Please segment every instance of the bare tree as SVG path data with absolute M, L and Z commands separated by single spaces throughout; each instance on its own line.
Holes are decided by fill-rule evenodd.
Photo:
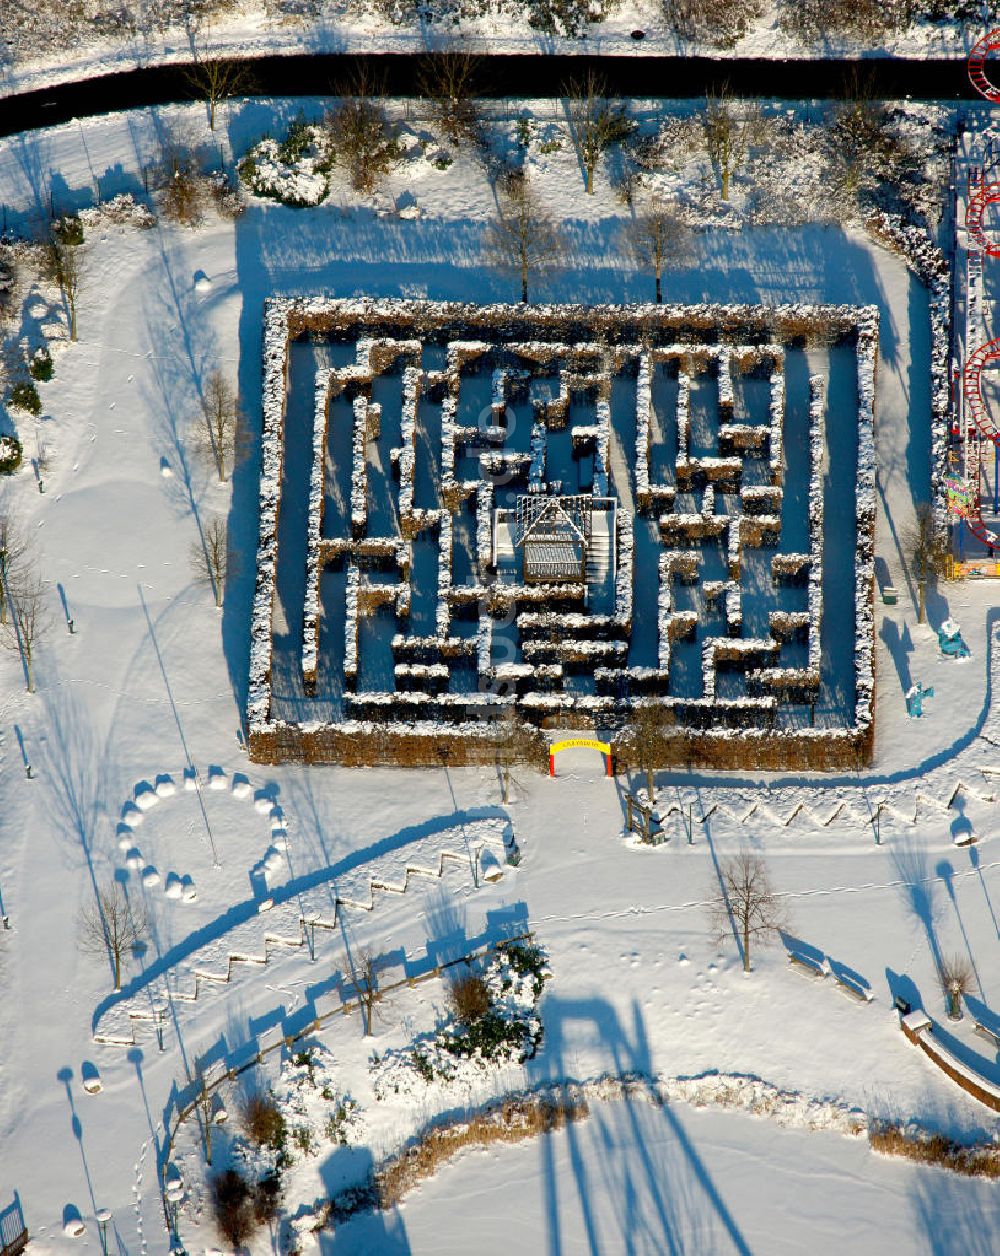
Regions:
M 402 155 L 402 149 L 388 121 L 382 101 L 373 91 L 370 83 L 363 73 L 359 73 L 352 86 L 349 98 L 342 101 L 327 118 L 327 127 L 337 160 L 345 165 L 352 188 L 356 191 L 367 194 L 375 190 Z
M 722 199 L 728 201 L 731 175 L 742 165 L 761 128 L 761 112 L 756 102 L 747 102 L 737 105 L 724 85 L 719 93 L 708 96 L 702 119 L 702 125 L 706 151 L 719 180 Z
M 20 560 L 25 553 L 26 543 L 16 524 L 8 511 L 0 511 L 0 625 L 8 625 L 8 586 L 16 583 Z
M 922 624 L 926 619 L 926 590 L 930 576 L 944 574 L 950 551 L 948 541 L 942 529 L 938 528 L 932 505 L 928 503 L 917 503 L 915 521 L 904 531 L 903 538 L 904 553 L 914 572 L 918 589 L 918 622 Z
M 496 218 L 487 226 L 486 237 L 487 254 L 494 265 L 519 273 L 521 284 L 521 301 L 527 304 L 529 279 L 533 272 L 543 268 L 558 265 L 564 251 L 562 238 L 556 226 L 538 204 L 522 171 L 509 172 L 501 194 Z
M 785 916 L 781 902 L 773 889 L 763 858 L 746 849 L 723 861 L 720 871 L 721 889 L 709 905 L 716 941 L 720 943 L 735 929 L 740 939 L 744 972 L 751 972 L 751 944 L 767 945 L 785 924 Z
M 163 217 L 169 221 L 193 227 L 201 222 L 209 190 L 207 181 L 199 175 L 189 156 L 173 150 L 165 155 L 166 179 L 159 196 L 160 207 Z
M 77 304 L 81 275 L 81 268 L 76 245 L 65 242 L 54 234 L 46 246 L 45 259 L 45 271 L 48 278 L 58 284 L 67 310 L 70 338 L 74 343 L 77 339 Z
M 9 614 L 4 641 L 6 647 L 19 653 L 25 673 L 26 688 L 29 693 L 35 692 L 34 667 L 34 657 L 37 644 L 51 626 L 51 619 L 46 602 L 47 591 L 40 577 L 29 566 L 16 569 L 13 578 L 8 573 L 6 580 Z
M 598 160 L 611 145 L 627 137 L 634 128 L 622 105 L 608 100 L 606 82 L 591 70 L 581 80 L 569 80 L 565 88 L 576 143 L 585 172 L 587 194 L 594 194 L 594 174 Z
M 464 51 L 448 50 L 427 54 L 417 77 L 417 88 L 420 94 L 432 104 L 440 127 L 446 138 L 457 145 L 466 140 L 476 140 L 478 131 L 478 116 L 475 103 L 476 79 L 482 59 Z
M 660 196 L 652 196 L 622 229 L 622 250 L 639 265 L 652 270 L 655 278 L 656 303 L 662 303 L 662 275 L 665 268 L 690 264 L 693 256 L 693 233 L 683 219 L 675 202 Z
M 368 950 L 363 950 L 351 961 L 354 985 L 363 1015 L 363 1030 L 365 1038 L 372 1036 L 374 1016 L 382 996 L 378 981 L 378 970 L 376 957 Z
M 221 483 L 226 482 L 235 459 L 240 433 L 242 414 L 235 391 L 221 371 L 215 370 L 209 374 L 204 387 L 201 404 L 205 428 L 199 428 L 200 444 L 206 457 L 214 464 Z
M 950 1019 L 959 1020 L 963 1017 L 961 998 L 969 994 L 973 987 L 973 971 L 970 963 L 965 957 L 955 955 L 942 958 L 940 975 L 943 989 L 946 996 L 948 1006 L 947 1011 Z
M 631 739 L 637 766 L 645 773 L 646 781 L 648 810 L 645 814 L 644 825 L 644 839 L 650 840 L 650 832 L 656 800 L 654 770 L 662 761 L 664 729 L 666 725 L 665 709 L 660 703 L 653 701 L 635 709 L 631 723 Z
M 185 69 L 184 74 L 193 92 L 208 104 L 210 129 L 214 131 L 217 105 L 226 99 L 251 94 L 254 89 L 254 80 L 248 61 L 240 58 L 196 59 L 194 63 Z
M 190 557 L 196 580 L 211 587 L 215 598 L 216 607 L 221 608 L 227 576 L 235 572 L 228 555 L 228 536 L 226 524 L 220 518 L 212 518 L 203 529 L 200 542 L 192 542 L 190 549 Z
M 86 953 L 109 957 L 113 966 L 115 991 L 121 990 L 121 963 L 125 953 L 149 936 L 149 922 L 143 904 L 133 904 L 120 882 L 110 881 L 98 889 L 96 899 L 85 906 L 80 918 L 80 946 Z
M 495 727 L 495 742 L 497 763 L 501 778 L 502 801 L 506 804 L 509 800 L 510 788 L 513 779 L 513 769 L 516 764 L 528 761 L 537 753 L 538 747 L 531 730 L 519 719 L 513 709 L 508 709 Z

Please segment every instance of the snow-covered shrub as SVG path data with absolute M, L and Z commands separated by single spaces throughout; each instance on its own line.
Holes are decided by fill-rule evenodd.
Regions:
M 782 0 L 778 11 L 781 29 L 806 46 L 820 45 L 834 37 L 869 46 L 880 43 L 890 35 L 906 28 L 912 19 L 913 7 L 910 0 Z
M 14 473 L 20 465 L 22 460 L 22 444 L 16 436 L 9 434 L 2 434 L 0 438 L 0 475 L 9 475 Z
M 543 1025 L 536 1009 L 546 982 L 550 976 L 543 951 L 537 946 L 510 942 L 495 953 L 476 983 L 475 999 L 454 999 L 449 1019 L 437 1030 L 419 1036 L 412 1046 L 372 1059 L 373 1087 L 377 1099 L 418 1092 L 426 1085 L 435 1081 L 450 1084 L 493 1066 L 522 1063 L 535 1055 L 543 1037 Z
M 50 380 L 53 374 L 53 365 L 51 355 L 47 347 L 38 348 L 32 356 L 28 365 L 29 373 L 34 381 L 44 382 Z
M 151 229 L 156 223 L 156 217 L 147 207 L 136 201 L 132 193 L 122 193 L 95 206 L 81 209 L 79 213 L 80 220 L 90 230 L 103 224 L 140 229 Z
M 223 1238 L 237 1251 L 244 1246 L 256 1227 L 253 1190 L 246 1177 L 236 1169 L 228 1168 L 216 1174 L 212 1180 L 212 1205 L 215 1222 Z
M 238 171 L 243 184 L 252 194 L 293 207 L 315 206 L 325 199 L 329 186 L 329 173 L 332 163 L 329 136 L 323 127 L 309 124 L 300 118 L 292 123 L 284 141 L 266 137 L 253 146 L 239 164 Z
M 189 159 L 179 158 L 173 164 L 173 168 L 160 194 L 160 212 L 167 221 L 193 227 L 198 225 L 202 219 L 206 195 L 204 181 Z
M 380 103 L 359 96 L 343 101 L 331 114 L 327 123 L 331 157 L 346 170 L 351 186 L 355 191 L 368 194 L 374 191 L 393 167 L 404 155 L 404 151 Z
M 73 215 L 69 215 L 58 218 L 52 225 L 52 233 L 63 245 L 72 246 L 81 245 L 84 241 L 84 224 L 81 216 Z
M 41 401 L 34 382 L 21 380 L 13 386 L 10 396 L 10 405 L 14 408 L 19 409 L 36 416 L 41 412 Z
M 210 192 L 218 214 L 223 218 L 234 220 L 245 211 L 246 203 L 241 187 L 238 183 L 234 185 L 224 170 L 217 170 L 210 173 L 208 178 Z
M 664 15 L 678 36 L 688 41 L 695 41 L 719 48 L 731 48 L 742 38 L 763 11 L 763 0 L 663 0 Z

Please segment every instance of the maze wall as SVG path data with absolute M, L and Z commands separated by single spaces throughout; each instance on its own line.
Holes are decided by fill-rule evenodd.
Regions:
M 643 706 L 656 711 L 663 763 L 685 760 L 729 766 L 842 766 L 865 759 L 871 746 L 872 648 L 873 420 L 878 311 L 868 307 L 488 307 L 413 301 L 272 301 L 266 312 L 261 527 L 247 731 L 252 755 L 267 760 L 423 763 L 490 759 L 500 746 L 541 762 L 544 726 L 595 727 L 613 735 L 622 758 L 630 755 L 629 726 Z M 597 506 L 585 580 L 525 584 L 510 539 L 517 502 L 538 494 L 592 495 Z

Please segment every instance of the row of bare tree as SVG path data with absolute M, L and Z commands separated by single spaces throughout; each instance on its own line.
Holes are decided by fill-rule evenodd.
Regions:
M 51 625 L 47 602 L 47 589 L 40 575 L 34 549 L 9 512 L 0 512 L 0 644 L 20 655 L 28 692 L 35 692 L 35 654 L 37 643 Z

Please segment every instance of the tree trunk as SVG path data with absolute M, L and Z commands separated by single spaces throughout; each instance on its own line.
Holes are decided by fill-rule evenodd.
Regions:
M 35 689 L 33 668 L 30 650 L 25 649 L 26 684 L 27 692 L 34 693 Z
M 522 291 L 521 300 L 523 304 L 527 304 L 528 300 L 528 269 L 526 261 L 522 260 L 521 269 L 521 279 Z
M 918 623 L 921 624 L 925 623 L 926 613 L 926 578 L 922 577 L 918 582 Z
M 586 162 L 586 193 L 592 195 L 594 191 L 594 177 L 595 161 L 591 159 Z
M 77 342 L 77 321 L 75 297 L 70 297 L 69 301 L 70 325 L 70 338 L 72 342 Z
M 505 805 L 508 801 L 509 795 L 509 787 L 510 773 L 509 768 L 505 766 L 502 771 L 501 777 L 502 781 L 502 801 Z
M 654 805 L 654 780 L 653 771 L 650 767 L 646 769 L 647 784 L 648 804 L 651 811 Z
M 656 301 L 657 304 L 662 304 L 661 275 L 661 270 L 658 263 L 655 273 L 655 279 Z
M 114 984 L 114 988 L 116 992 L 121 991 L 121 956 L 119 950 L 113 948 Z
M 730 174 L 728 164 L 724 164 L 721 169 L 721 193 L 722 199 L 728 201 L 729 195 L 729 184 Z
M 743 969 L 745 973 L 751 972 L 750 957 L 750 938 L 749 921 L 745 919 L 743 927 Z
M 210 95 L 209 100 L 210 111 L 209 114 L 210 128 L 214 133 L 215 125 L 215 113 L 216 103 L 214 95 Z

